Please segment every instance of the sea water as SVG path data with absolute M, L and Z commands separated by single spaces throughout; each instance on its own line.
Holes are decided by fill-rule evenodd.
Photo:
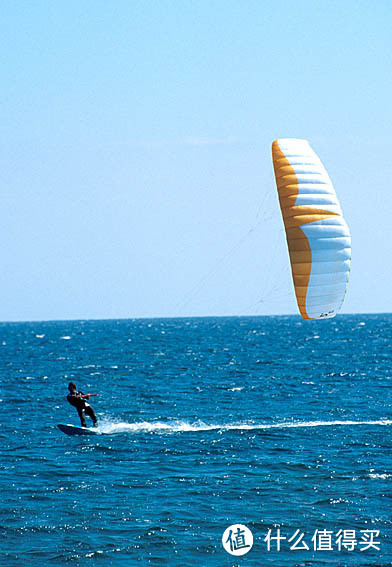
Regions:
M 7 323 L 0 324 L 1 500 L 0 523 L 0 565 L 5 567 L 81 565 L 123 566 L 138 565 L 207 566 L 386 566 L 392 564 L 392 315 L 348 315 L 318 322 L 303 322 L 298 316 Z M 66 400 L 68 382 L 73 380 L 81 391 L 99 394 L 90 400 L 99 418 L 98 436 L 68 437 L 57 428 L 56 423 L 80 424 L 76 411 Z M 243 524 L 253 533 L 253 548 L 243 556 L 232 556 L 222 545 L 222 533 L 233 524 Z M 232 530 L 229 544 L 237 551 L 249 543 Z

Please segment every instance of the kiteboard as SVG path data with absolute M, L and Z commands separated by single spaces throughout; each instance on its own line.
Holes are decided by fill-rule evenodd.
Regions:
M 80 427 L 69 424 L 57 424 L 58 428 L 63 432 L 68 435 L 98 435 L 101 433 L 94 428 Z

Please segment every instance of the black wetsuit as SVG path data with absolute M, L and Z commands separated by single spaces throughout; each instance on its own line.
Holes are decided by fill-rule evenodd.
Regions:
M 87 414 L 93 421 L 94 427 L 97 423 L 97 419 L 94 411 L 91 405 L 82 397 L 83 393 L 81 392 L 76 392 L 67 394 L 67 399 L 69 403 L 77 409 L 80 419 L 82 427 L 86 427 L 85 414 Z

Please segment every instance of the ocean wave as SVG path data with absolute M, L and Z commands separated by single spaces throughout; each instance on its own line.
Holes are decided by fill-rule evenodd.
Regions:
M 387 426 L 392 425 L 392 420 L 383 419 L 385 420 L 373 420 L 357 421 L 349 420 L 315 421 L 284 422 L 270 423 L 239 423 L 217 424 L 209 424 L 201 422 L 190 423 L 186 421 L 180 421 L 164 422 L 160 421 L 152 422 L 144 421 L 132 423 L 122 422 L 102 422 L 97 429 L 97 433 L 106 434 L 129 433 L 174 433 L 187 432 L 210 431 L 228 431 L 259 430 L 326 427 L 347 426 L 363 426 L 367 425 L 376 426 Z

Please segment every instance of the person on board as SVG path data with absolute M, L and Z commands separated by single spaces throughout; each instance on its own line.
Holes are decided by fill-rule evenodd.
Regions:
M 95 414 L 94 410 L 90 404 L 86 402 L 86 399 L 89 399 L 89 395 L 77 390 L 75 382 L 70 382 L 68 386 L 69 394 L 67 395 L 67 399 L 70 404 L 76 408 L 81 422 L 81 427 L 86 427 L 85 414 L 86 414 L 92 419 L 94 428 L 97 426 L 97 418 Z

